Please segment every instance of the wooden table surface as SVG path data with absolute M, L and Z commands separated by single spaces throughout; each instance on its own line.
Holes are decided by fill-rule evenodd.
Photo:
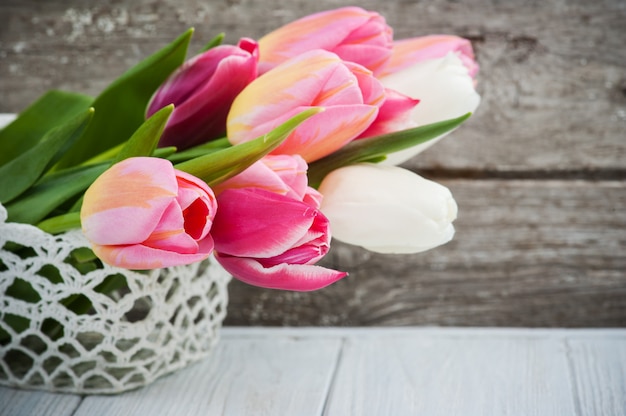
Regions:
M 461 129 L 405 165 L 451 188 L 460 207 L 455 240 L 444 247 L 418 255 L 378 255 L 336 243 L 326 262 L 352 274 L 347 278 L 320 292 L 303 294 L 255 289 L 238 282 L 232 282 L 229 325 L 302 325 L 306 326 L 417 325 L 560 327 L 622 327 L 626 322 L 626 39 L 626 3 L 622 0 L 580 0 L 562 1 L 432 0 L 426 1 L 374 0 L 358 2 L 360 6 L 381 12 L 395 29 L 396 38 L 438 33 L 456 34 L 472 39 L 481 68 L 478 85 L 483 101 L 476 114 Z M 94 2 L 87 0 L 3 0 L 0 5 L 0 112 L 17 113 L 50 87 L 96 94 L 126 69 L 193 25 L 197 29 L 191 50 L 223 31 L 227 42 L 232 43 L 242 36 L 256 37 L 305 14 L 349 4 L 332 0 L 305 1 L 193 0 L 114 0 Z
M 0 416 L 127 416 L 273 415 L 378 416 L 386 415 L 465 416 L 520 416 L 539 415 L 562 416 L 623 416 L 626 412 L 626 329 L 583 330 L 579 329 L 384 328 L 288 329 L 256 328 L 225 328 L 222 339 L 209 357 L 182 370 L 162 378 L 147 387 L 113 396 L 85 396 L 47 393 L 0 387 Z

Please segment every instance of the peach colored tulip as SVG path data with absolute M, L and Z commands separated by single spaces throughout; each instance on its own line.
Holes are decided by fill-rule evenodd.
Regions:
M 327 253 L 331 239 L 328 221 L 320 211 L 303 202 L 262 189 L 254 188 L 242 189 L 227 189 L 218 196 L 219 209 L 211 231 L 215 242 L 215 255 L 220 264 L 236 278 L 252 285 L 269 288 L 302 291 L 316 290 L 326 286 L 344 277 L 346 273 L 313 265 Z
M 227 133 L 232 144 L 246 142 L 267 133 L 291 117 L 310 107 L 323 107 L 324 111 L 311 117 L 298 126 L 272 154 L 299 154 L 309 163 L 337 150 L 366 130 L 376 117 L 379 107 L 385 100 L 384 89 L 370 71 L 359 65 L 343 61 L 336 54 L 316 49 L 291 59 L 259 77 L 247 86 L 234 101 L 227 119 Z
M 114 165 L 97 178 L 85 194 L 81 212 L 81 221 L 84 234 L 91 242 L 95 254 L 106 263 L 129 269 L 151 269 L 192 263 L 207 258 L 213 250 L 213 240 L 209 233 L 217 208 L 216 200 L 212 191 L 204 182 L 184 172 L 174 169 L 170 161 L 158 158 L 138 157 L 127 159 Z
M 259 70 L 263 73 L 289 59 L 301 53 L 315 49 L 324 49 L 335 53 L 344 60 L 357 63 L 371 70 L 376 74 L 385 66 L 391 54 L 392 40 L 392 30 L 386 23 L 384 17 L 375 12 L 367 11 L 358 7 L 344 7 L 310 15 L 294 21 L 266 35 L 259 40 L 260 53 Z
M 238 93 L 257 76 L 258 47 L 255 41 L 243 38 L 237 46 L 227 45 L 220 45 L 190 59 L 174 72 L 156 92 L 149 103 L 146 114 L 148 117 L 160 109 L 170 104 L 174 104 L 175 108 L 166 126 L 159 143 L 160 146 L 176 146 L 181 150 L 221 136 L 226 132 L 226 119 L 230 106 Z

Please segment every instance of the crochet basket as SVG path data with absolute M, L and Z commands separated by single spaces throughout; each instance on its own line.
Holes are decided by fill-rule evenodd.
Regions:
M 33 226 L 6 222 L 7 211 L 0 204 L 0 385 L 72 393 L 117 393 L 146 385 L 160 376 L 181 368 L 208 355 L 218 339 L 222 322 L 226 315 L 228 274 L 213 258 L 191 265 L 139 272 L 107 266 L 94 258 L 87 241 L 79 230 L 57 235 L 50 235 Z

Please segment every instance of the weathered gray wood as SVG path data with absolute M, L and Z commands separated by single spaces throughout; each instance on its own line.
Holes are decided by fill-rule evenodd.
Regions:
M 87 396 L 73 413 L 80 397 L 0 388 L 0 415 L 47 415 L 106 416 L 125 415 L 148 416 L 175 415 L 317 415 L 334 416 L 357 415 L 455 415 L 470 416 L 595 415 L 620 416 L 626 413 L 626 329 L 574 330 L 559 329 L 409 328 L 227 328 L 223 329 L 219 347 L 208 358 L 174 374 L 162 378 L 146 388 L 114 396 Z M 67 404 L 63 407 L 58 406 L 62 399 Z
M 530 332 L 521 334 L 481 332 L 465 334 L 427 331 L 385 336 L 384 332 L 351 337 L 347 340 L 326 410 L 325 415 L 431 415 L 495 416 L 500 415 L 539 415 L 568 416 L 577 414 L 562 341 L 551 337 L 536 336 Z M 604 378 L 599 385 L 606 389 L 608 380 Z M 618 345 L 626 347 L 623 337 Z M 605 414 L 601 412 L 581 414 Z
M 224 415 L 320 415 L 322 410 L 339 354 L 340 344 L 339 338 L 332 339 L 298 338 L 287 336 L 267 336 L 263 335 L 254 337 L 224 337 L 209 358 L 175 374 L 162 378 L 146 388 L 116 396 L 92 396 L 85 398 L 74 416 L 115 415 L 159 416 L 174 415 L 179 416 Z
M 328 261 L 353 273 L 349 278 L 320 292 L 308 294 L 274 292 L 232 283 L 228 323 L 267 325 L 416 325 L 581 326 L 624 326 L 626 322 L 626 264 L 624 260 L 626 149 L 626 11 L 623 0 L 548 2 L 480 0 L 435 0 L 424 2 L 367 0 L 358 5 L 384 13 L 398 38 L 440 32 L 472 38 L 482 70 L 478 86 L 484 100 L 476 115 L 458 131 L 406 165 L 447 180 L 461 206 L 456 239 L 445 247 L 415 256 L 380 256 L 336 244 Z M 223 30 L 231 44 L 244 35 L 255 37 L 307 13 L 341 6 L 332 0 L 279 2 L 170 0 L 66 1 L 3 0 L 0 9 L 0 111 L 18 111 L 50 87 L 96 94 L 121 72 L 191 26 L 197 27 L 192 50 Z M 581 182 L 574 179 L 602 179 Z
M 482 68 L 478 86 L 484 101 L 476 115 L 460 130 L 409 164 L 415 167 L 505 171 L 582 170 L 587 174 L 598 175 L 597 170 L 609 170 L 606 175 L 623 176 L 623 163 L 626 152 L 626 48 L 626 9 L 622 0 L 546 2 L 479 0 L 434 0 L 423 2 L 369 0 L 358 3 L 363 7 L 380 11 L 394 28 L 397 38 L 436 33 L 451 33 L 472 38 Z M 95 94 L 126 69 L 191 26 L 197 29 L 192 51 L 219 32 L 226 32 L 226 40 L 232 43 L 242 36 L 258 37 L 282 24 L 309 13 L 342 6 L 332 0 L 283 2 L 275 0 L 261 2 L 224 0 L 207 2 L 192 0 L 91 1 L 87 0 L 60 1 L 5 0 L 0 3 L 0 112 L 18 112 L 48 88 L 61 88 Z
M 35 391 L 22 390 L 4 387 L 0 387 L 0 416 L 31 416 L 35 415 L 42 416 L 69 416 L 73 415 L 81 400 L 80 396 L 65 394 L 57 394 Z
M 589 327 L 620 326 L 626 325 L 626 184 L 621 182 L 557 181 L 474 181 L 452 180 L 442 182 L 450 187 L 460 207 L 455 239 L 447 245 L 416 255 L 379 255 L 333 243 L 327 264 L 351 272 L 350 276 L 318 292 L 294 293 L 253 288 L 235 281 L 230 286 L 230 302 L 227 319 L 229 325 L 405 325 Z
M 597 337 L 573 337 L 567 340 L 567 353 L 570 361 L 573 386 L 579 399 L 577 403 L 577 414 L 586 415 L 596 415 L 617 416 L 626 414 L 626 346 L 622 337 L 621 342 L 613 337 L 595 336 Z

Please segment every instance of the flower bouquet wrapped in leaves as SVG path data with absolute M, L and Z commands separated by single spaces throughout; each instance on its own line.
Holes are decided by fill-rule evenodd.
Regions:
M 456 36 L 435 35 L 395 41 L 382 15 L 353 6 L 303 17 L 257 40 L 243 37 L 236 45 L 224 45 L 220 34 L 197 55 L 186 58 L 192 29 L 119 77 L 96 97 L 65 91 L 48 91 L 0 132 L 0 354 L 0 383 L 68 391 L 115 392 L 142 385 L 205 354 L 213 344 L 226 307 L 226 286 L 229 276 L 260 287 L 300 291 L 318 290 L 348 275 L 315 264 L 328 252 L 332 238 L 382 253 L 418 253 L 451 240 L 457 207 L 447 188 L 396 166 L 429 146 L 466 121 L 481 100 L 474 88 L 477 69 L 470 42 Z

